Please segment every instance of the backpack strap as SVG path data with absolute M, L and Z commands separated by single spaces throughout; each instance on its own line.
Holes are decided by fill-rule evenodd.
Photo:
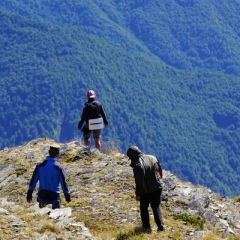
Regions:
M 141 158 L 139 158 L 139 161 L 144 174 L 143 183 L 143 193 L 147 193 L 146 182 L 146 172 L 144 164 Z
M 145 167 L 141 158 L 139 158 L 139 161 L 142 169 L 144 173 L 144 178 L 145 176 Z

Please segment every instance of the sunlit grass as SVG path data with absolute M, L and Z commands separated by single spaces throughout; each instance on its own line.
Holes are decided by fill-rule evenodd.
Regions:
M 204 219 L 202 217 L 198 216 L 193 216 L 186 214 L 188 213 L 183 213 L 181 214 L 177 213 L 173 215 L 175 219 L 179 219 L 183 221 L 191 224 L 195 226 L 199 230 L 203 230 L 204 228 Z
M 204 224 L 204 219 L 200 216 L 184 214 L 174 214 L 173 208 L 180 207 L 183 209 L 188 209 L 184 201 L 176 201 L 162 202 L 161 207 L 165 230 L 162 232 L 156 232 L 157 227 L 152 214 L 151 208 L 149 207 L 151 225 L 153 230 L 152 233 L 146 233 L 142 231 L 139 208 L 139 202 L 135 202 L 134 187 L 134 178 L 123 170 L 117 171 L 124 159 L 126 160 L 124 155 L 117 154 L 117 147 L 108 142 L 105 150 L 112 159 L 114 164 L 110 166 L 106 166 L 95 167 L 94 162 L 100 162 L 104 160 L 105 156 L 98 156 L 92 155 L 86 156 L 78 149 L 67 151 L 65 155 L 61 156 L 60 161 L 70 170 L 67 178 L 72 194 L 72 200 L 69 204 L 65 201 L 63 193 L 61 191 L 61 208 L 70 207 L 72 211 L 72 219 L 76 222 L 82 222 L 89 230 L 91 234 L 99 240 L 158 240 L 163 239 L 184 240 L 189 232 L 193 232 L 204 229 L 201 240 L 217 240 L 221 239 L 232 240 L 240 240 L 239 235 L 233 235 L 221 232 Z M 0 230 L 0 239 L 13 239 L 10 224 L 8 217 L 12 215 L 18 217 L 22 222 L 23 226 L 20 231 L 30 238 L 34 238 L 35 234 L 50 236 L 56 236 L 56 239 L 65 239 L 64 234 L 69 231 L 73 234 L 77 231 L 81 231 L 78 225 L 67 225 L 62 228 L 57 224 L 59 221 L 50 219 L 47 213 L 42 215 L 38 211 L 36 200 L 37 188 L 34 192 L 34 198 L 31 204 L 26 202 L 27 183 L 30 178 L 36 162 L 40 159 L 44 159 L 44 154 L 40 155 L 35 154 L 35 158 L 25 162 L 23 161 L 25 154 L 23 150 L 18 157 L 14 158 L 14 168 L 10 171 L 9 180 L 6 185 L 2 185 L 0 197 L 9 199 L 4 207 L 9 213 L 3 213 L 0 217 L 1 232 Z M 108 181 L 106 177 L 112 173 L 116 173 L 116 178 L 112 181 Z M 233 200 L 240 203 L 240 195 Z M 41 146 L 37 149 L 37 153 L 41 151 L 43 147 Z M 228 208 L 234 208 L 230 203 Z M 71 161 L 77 156 L 76 161 Z M 8 164 L 12 161 L 5 160 Z M 2 158 L 3 153 L 0 160 L 5 163 Z M 33 207 L 35 203 L 37 210 Z M 19 178 L 19 182 L 15 180 Z M 13 200 L 13 204 L 9 203 Z
M 234 199 L 235 202 L 240 202 L 240 196 L 236 196 Z

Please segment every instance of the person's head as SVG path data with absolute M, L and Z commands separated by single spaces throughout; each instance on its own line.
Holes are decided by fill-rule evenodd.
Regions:
M 137 146 L 132 146 L 128 148 L 127 153 L 128 158 L 133 162 L 139 161 L 138 160 L 139 158 L 142 153 Z
M 51 145 L 49 151 L 49 155 L 52 157 L 57 157 L 59 155 L 60 151 L 60 146 L 56 144 L 52 144 L 54 145 Z
M 96 98 L 96 94 L 94 90 L 89 90 L 87 93 L 87 97 L 88 101 L 90 99 L 95 99 Z

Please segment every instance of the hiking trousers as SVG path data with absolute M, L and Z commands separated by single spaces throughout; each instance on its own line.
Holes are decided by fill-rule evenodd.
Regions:
M 145 229 L 151 228 L 150 225 L 149 213 L 148 208 L 150 203 L 153 213 L 155 222 L 156 223 L 158 227 L 163 226 L 162 220 L 162 216 L 160 206 L 160 200 L 162 189 L 156 190 L 158 191 L 147 193 L 142 193 L 140 197 L 140 214 L 143 226 L 143 228 L 147 228 Z
M 39 204 L 39 208 L 41 208 L 45 207 L 49 204 L 52 204 L 52 209 L 55 209 L 60 208 L 60 201 L 53 203 L 47 203 L 39 201 L 38 200 Z

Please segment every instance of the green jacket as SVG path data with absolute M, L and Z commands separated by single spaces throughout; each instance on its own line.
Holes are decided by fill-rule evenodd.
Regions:
M 136 160 L 136 158 L 132 158 L 131 161 L 131 165 L 130 165 L 133 169 L 136 187 L 136 195 L 139 196 L 144 192 L 153 192 L 158 190 L 162 188 L 161 179 L 159 172 L 159 168 L 158 161 L 154 156 L 150 155 L 146 155 L 138 152 L 138 156 Z

